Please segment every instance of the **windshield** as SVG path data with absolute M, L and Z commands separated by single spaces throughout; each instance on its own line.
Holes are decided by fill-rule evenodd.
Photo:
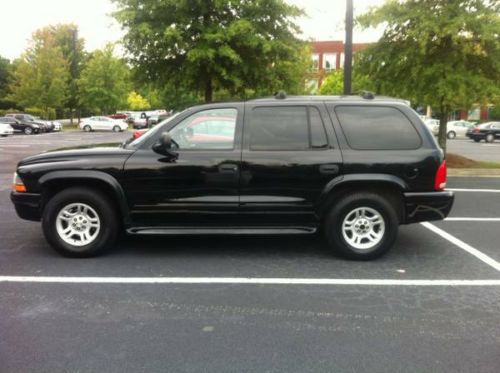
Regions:
M 132 147 L 136 148 L 140 146 L 142 143 L 146 141 L 152 136 L 159 131 L 160 131 L 163 126 L 168 123 L 179 115 L 181 113 L 176 113 L 157 124 L 155 127 L 149 130 L 141 136 L 125 146 L 128 147 Z

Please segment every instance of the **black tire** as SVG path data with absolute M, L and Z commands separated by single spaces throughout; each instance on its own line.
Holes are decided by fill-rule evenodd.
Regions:
M 49 200 L 43 211 L 42 220 L 42 226 L 44 235 L 46 239 L 57 252 L 64 256 L 71 257 L 79 257 L 79 258 L 96 256 L 101 254 L 115 242 L 119 231 L 119 217 L 114 206 L 105 195 L 98 191 L 80 187 L 74 187 L 62 191 Z M 89 206 L 96 211 L 100 221 L 100 229 L 95 239 L 85 246 L 75 246 L 68 243 L 62 239 L 57 231 L 56 223 L 59 212 L 66 206 L 73 203 L 83 203 Z
M 451 131 L 447 133 L 447 138 L 451 140 L 451 139 L 455 139 L 456 137 L 456 133 L 453 131 Z
M 354 260 L 371 260 L 379 257 L 386 253 L 393 245 L 397 237 L 399 223 L 398 216 L 392 204 L 386 198 L 374 193 L 362 192 L 345 195 L 339 202 L 334 205 L 326 217 L 324 227 L 323 227 L 328 244 L 336 253 L 346 258 Z M 366 249 L 360 249 L 353 246 L 345 240 L 342 230 L 342 225 L 346 216 L 356 209 L 361 207 L 366 207 L 374 210 L 380 214 L 383 219 L 385 225 L 385 229 L 381 239 L 377 244 L 370 248 Z
M 23 132 L 27 135 L 31 135 L 35 132 L 34 131 L 31 127 L 27 126 L 28 127 L 25 127 Z
M 493 143 L 495 139 L 495 138 L 494 134 L 490 134 L 492 133 L 488 134 L 487 133 L 485 140 L 488 143 Z
M 84 131 L 87 132 L 91 132 L 92 130 L 91 126 L 87 125 L 86 124 L 83 128 Z
M 482 140 L 480 139 L 475 138 L 474 140 L 473 138 L 474 142 L 478 143 Z
M 114 126 L 113 128 L 113 132 L 121 132 L 121 128 L 118 126 Z

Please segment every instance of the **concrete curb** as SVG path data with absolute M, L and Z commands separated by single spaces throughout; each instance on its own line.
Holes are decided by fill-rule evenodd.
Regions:
M 500 169 L 492 169 L 470 168 L 448 168 L 447 173 L 448 177 L 500 177 Z

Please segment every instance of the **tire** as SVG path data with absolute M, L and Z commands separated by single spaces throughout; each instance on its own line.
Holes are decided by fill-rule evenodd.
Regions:
M 472 140 L 474 140 L 474 142 L 478 143 L 482 140 L 480 139 L 476 138 Z
M 453 131 L 451 131 L 447 133 L 447 138 L 451 140 L 456 138 L 456 133 Z
M 336 253 L 346 258 L 354 260 L 371 260 L 379 257 L 386 253 L 393 245 L 397 237 L 399 223 L 397 214 L 390 202 L 383 197 L 377 194 L 366 192 L 349 194 L 345 196 L 336 204 L 332 208 L 326 217 L 324 227 L 323 227 L 328 244 Z M 371 226 L 370 219 L 374 219 L 377 215 L 382 222 Z M 348 224 L 352 220 L 351 230 L 344 230 L 344 223 Z M 352 241 L 356 236 L 361 237 L 357 247 Z M 361 215 L 356 217 L 356 212 L 364 209 L 364 219 Z M 379 236 L 375 240 L 368 237 L 370 233 L 375 236 Z M 355 233 L 356 230 L 363 233 Z M 366 227 L 362 224 L 368 224 Z
M 121 128 L 118 126 L 114 126 L 112 130 L 114 131 L 112 132 L 118 133 L 116 132 L 121 132 Z
M 32 135 L 34 132 L 32 128 L 30 127 L 25 127 L 23 131 L 26 135 Z
M 83 128 L 84 131 L 87 132 L 91 132 L 92 130 L 91 126 L 87 125 L 86 124 Z
M 488 143 L 493 143 L 495 139 L 495 138 L 494 134 L 490 134 L 492 133 L 488 134 L 487 133 L 485 140 Z
M 111 201 L 98 191 L 80 187 L 74 187 L 62 191 L 49 200 L 42 213 L 42 227 L 45 238 L 54 249 L 63 256 L 80 258 L 100 255 L 114 243 L 117 237 L 119 228 L 118 224 L 119 218 Z M 66 231 L 70 228 L 70 233 L 65 235 L 60 231 Z M 84 210 L 82 207 L 78 213 L 79 206 L 86 206 Z M 85 242 L 87 238 L 91 238 L 89 242 Z M 62 213 L 66 210 L 72 213 Z M 69 227 L 75 223 L 75 228 Z

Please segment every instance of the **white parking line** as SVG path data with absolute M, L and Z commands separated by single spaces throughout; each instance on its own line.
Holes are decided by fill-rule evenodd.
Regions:
M 500 189 L 472 189 L 454 188 L 447 188 L 446 190 L 450 191 L 461 192 L 472 192 L 481 193 L 479 192 L 488 193 L 500 193 Z
M 491 222 L 500 222 L 500 218 L 486 218 L 468 217 L 453 217 L 449 218 L 445 218 L 444 220 L 447 221 L 472 221 Z
M 75 284 L 219 284 L 252 285 L 352 285 L 375 286 L 500 286 L 500 280 L 409 280 L 387 279 L 349 279 L 295 278 L 255 278 L 233 277 L 72 277 L 50 276 L 0 276 L 0 283 L 52 283 Z
M 421 225 L 432 231 L 460 248 L 474 256 L 485 263 L 489 265 L 498 271 L 500 271 L 500 263 L 495 260 L 487 255 L 476 249 L 464 242 L 450 234 L 432 224 L 428 222 L 422 222 Z

